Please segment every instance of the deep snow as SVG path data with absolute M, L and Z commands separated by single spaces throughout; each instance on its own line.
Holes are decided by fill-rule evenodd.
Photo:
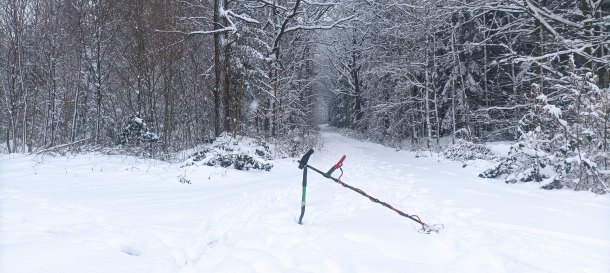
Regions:
M 323 129 L 324 150 L 314 152 L 309 164 L 325 170 L 346 153 L 344 181 L 408 213 L 418 214 L 425 222 L 445 224 L 445 230 L 438 234 L 418 234 L 416 224 L 365 198 L 311 172 L 304 225 L 295 224 L 300 211 L 301 175 L 295 159 L 277 160 L 271 172 L 255 171 L 245 172 L 205 166 L 188 166 L 122 156 L 84 155 L 66 157 L 5 155 L 0 160 L 0 273 L 185 272 L 355 272 L 610 272 L 610 196 L 599 196 L 586 192 L 539 190 L 537 184 L 506 185 L 500 181 L 476 178 L 477 173 L 489 165 L 478 161 L 463 169 L 461 163 L 440 159 L 434 154 L 417 158 L 411 153 L 345 138 L 329 129 Z M 192 181 L 192 185 L 178 183 L 180 174 Z

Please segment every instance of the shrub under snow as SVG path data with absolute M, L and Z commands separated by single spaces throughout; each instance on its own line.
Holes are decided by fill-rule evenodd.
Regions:
M 245 170 L 256 169 L 269 171 L 274 165 L 267 161 L 272 159 L 271 146 L 264 142 L 256 139 L 241 136 L 233 137 L 225 133 L 217 138 L 212 144 L 207 145 L 189 157 L 185 162 L 183 166 L 201 165 L 214 166 L 219 166 L 225 168 L 233 168 L 239 170 Z
M 531 142 L 522 141 L 510 147 L 510 151 L 507 156 L 503 157 L 496 166 L 485 171 L 478 176 L 488 178 L 504 178 L 506 183 L 529 182 L 543 182 L 554 176 L 554 172 L 552 166 L 552 156 L 547 152 L 549 147 L 543 147 L 537 146 Z
M 466 141 L 460 141 L 460 142 L 450 147 L 443 152 L 445 157 L 452 160 L 463 161 L 479 159 L 490 160 L 496 157 L 494 154 L 487 146 Z
M 147 125 L 142 118 L 136 117 L 131 117 L 127 125 L 123 130 L 120 136 L 120 144 L 128 144 L 132 143 L 137 145 L 144 142 L 150 143 L 159 141 L 159 136 L 156 134 L 150 131 Z

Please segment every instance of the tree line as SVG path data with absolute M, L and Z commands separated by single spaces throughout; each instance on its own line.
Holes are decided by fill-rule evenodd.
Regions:
M 337 4 L 313 1 L 222 0 L 0 0 L 0 93 L 2 100 L 0 123 L 5 149 L 9 152 L 30 152 L 59 145 L 81 141 L 94 145 L 109 146 L 120 144 L 140 145 L 145 142 L 154 142 L 155 146 L 166 151 L 186 148 L 210 140 L 223 133 L 254 135 L 262 137 L 305 137 L 316 131 L 312 113 L 315 71 L 312 66 L 316 31 L 343 27 L 352 18 L 333 18 L 330 14 Z
M 529 173 L 510 180 L 546 179 L 544 168 L 550 165 L 562 175 L 554 185 L 576 187 L 568 181 L 588 181 L 583 188 L 603 187 L 608 174 L 610 130 L 610 0 L 175 0 L 0 0 L 0 130 L 6 152 L 33 152 L 72 143 L 85 143 L 98 146 L 141 146 L 144 142 L 161 151 L 174 151 L 207 142 L 224 133 L 239 134 L 303 144 L 316 135 L 316 112 L 326 110 L 329 124 L 356 130 L 371 138 L 388 143 L 408 141 L 416 149 L 436 149 L 443 139 L 473 143 L 503 140 L 518 141 L 503 169 L 523 169 Z M 514 162 L 529 162 L 538 167 L 518 166 Z M 501 168 L 485 175 L 494 176 L 505 171 Z

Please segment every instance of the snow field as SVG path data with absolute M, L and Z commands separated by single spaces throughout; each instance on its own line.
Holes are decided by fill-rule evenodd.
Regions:
M 429 224 L 442 223 L 446 227 L 440 234 L 419 234 L 417 224 L 345 188 L 310 171 L 304 225 L 296 224 L 300 210 L 301 174 L 295 159 L 277 160 L 271 172 L 257 171 L 244 172 L 204 166 L 180 168 L 177 164 L 119 156 L 85 155 L 63 157 L 10 155 L 0 159 L 0 273 L 137 272 L 267 272 L 610 272 L 610 198 L 585 192 L 539 190 L 536 184 L 506 185 L 499 181 L 477 178 L 476 173 L 488 166 L 487 162 L 476 162 L 463 169 L 461 163 L 443 160 L 432 154 L 423 158 L 415 158 L 414 154 L 342 137 L 329 129 L 324 129 L 325 150 L 314 152 L 309 162 L 324 171 L 346 153 L 343 181 L 410 214 L 416 214 Z M 191 179 L 192 185 L 178 183 L 179 174 Z

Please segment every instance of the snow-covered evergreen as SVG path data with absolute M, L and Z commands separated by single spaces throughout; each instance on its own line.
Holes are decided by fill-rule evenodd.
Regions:
M 148 143 L 160 141 L 158 135 L 150 131 L 146 123 L 142 118 L 136 117 L 132 117 L 127 124 L 123 130 L 120 136 L 120 144 L 126 145 L 131 144 L 138 145 L 142 143 Z
M 574 58 L 570 58 L 570 70 L 563 80 L 567 83 L 549 96 L 543 94 L 540 86 L 535 84 L 532 87 L 530 111 L 522 118 L 519 124 L 520 139 L 511 149 L 510 153 L 495 167 L 482 173 L 480 176 L 490 178 L 505 177 L 506 183 L 525 182 L 542 182 L 544 189 L 559 189 L 564 187 L 580 190 L 591 190 L 597 193 L 608 193 L 608 176 L 599 170 L 599 166 L 604 166 L 609 156 L 604 150 L 604 112 L 608 104 L 608 89 L 603 90 L 598 87 L 596 76 L 586 71 L 579 73 L 574 63 Z

